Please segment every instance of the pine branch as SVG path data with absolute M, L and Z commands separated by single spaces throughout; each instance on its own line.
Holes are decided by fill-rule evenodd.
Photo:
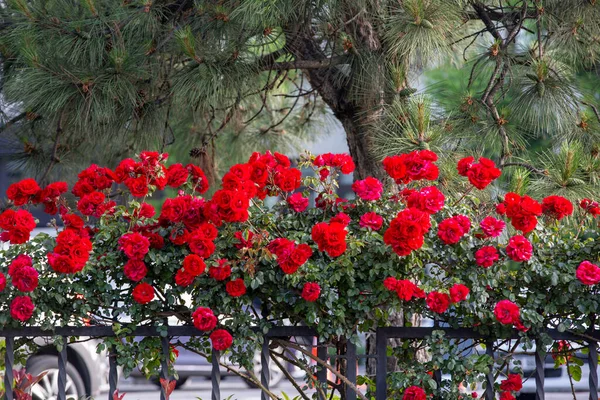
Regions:
M 5 123 L 4 125 L 0 126 L 0 133 L 9 128 L 16 123 L 20 121 L 26 117 L 28 113 L 24 112 L 14 117 Z
M 582 100 L 582 104 L 587 106 L 591 108 L 593 111 L 595 115 L 599 122 L 600 122 L 600 113 L 597 107 L 594 105 L 590 103 L 583 101 Z
M 531 172 L 540 175 L 545 176 L 549 175 L 547 170 L 540 169 L 528 163 L 522 162 L 508 162 L 510 163 L 505 163 L 500 165 L 500 168 L 510 167 L 512 166 L 521 167 L 525 168 Z
M 289 62 L 277 62 L 270 64 L 262 66 L 262 70 L 285 70 L 308 69 L 314 69 L 329 68 L 336 65 L 344 63 L 347 59 L 347 57 L 341 56 L 334 57 L 317 60 L 297 60 Z

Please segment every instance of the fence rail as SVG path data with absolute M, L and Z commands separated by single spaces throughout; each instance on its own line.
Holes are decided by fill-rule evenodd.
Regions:
M 317 346 L 317 357 L 327 362 L 331 359 L 342 357 L 347 361 L 346 378 L 356 385 L 358 358 L 371 357 L 376 359 L 376 400 L 387 400 L 387 348 L 389 339 L 423 339 L 432 335 L 434 331 L 443 331 L 446 337 L 454 339 L 473 339 L 486 344 L 486 353 L 494 358 L 493 345 L 495 340 L 502 339 L 519 338 L 516 334 L 512 337 L 494 338 L 485 336 L 473 329 L 467 328 L 421 327 L 384 327 L 376 329 L 376 354 L 358 357 L 355 344 L 348 342 L 345 354 L 340 356 L 329 356 L 326 346 Z M 38 337 L 61 336 L 64 344 L 58 355 L 58 400 L 66 400 L 67 337 L 78 336 L 99 338 L 117 336 L 111 326 L 90 326 L 88 327 L 58 327 L 51 331 L 45 330 L 39 327 L 25 327 L 18 329 L 7 329 L 0 331 L 0 338 L 5 337 L 5 368 L 4 379 L 6 400 L 13 400 L 13 392 L 14 342 L 16 337 Z M 553 340 L 574 340 L 587 342 L 588 351 L 590 400 L 598 400 L 598 358 L 597 345 L 600 340 L 600 331 L 589 331 L 584 335 L 554 330 L 545 331 Z M 161 377 L 168 380 L 168 360 L 170 356 L 170 337 L 192 337 L 201 335 L 197 329 L 191 326 L 167 326 L 165 336 L 159 335 L 163 328 L 151 326 L 135 328 L 126 336 L 161 337 Z M 263 337 L 261 352 L 261 384 L 269 390 L 270 341 L 274 339 L 292 337 L 317 337 L 316 331 L 307 327 L 286 327 L 273 327 Z M 536 400 L 545 400 L 544 373 L 545 354 L 541 342 L 536 341 L 535 370 Z M 211 400 L 221 400 L 220 393 L 221 372 L 219 362 L 220 352 L 212 349 L 212 387 Z M 109 386 L 108 399 L 113 400 L 113 393 L 117 390 L 118 374 L 116 355 L 109 351 Z M 486 378 L 485 400 L 495 399 L 493 367 Z M 327 387 L 327 370 L 321 367 L 316 374 L 316 379 L 323 387 Z M 356 393 L 351 390 L 346 390 L 346 400 L 356 400 Z M 433 378 L 440 383 L 442 371 L 437 371 Z M 261 396 L 261 400 L 266 400 L 270 397 L 264 391 Z M 326 393 L 318 393 L 319 400 L 325 400 Z M 161 400 L 165 400 L 165 390 L 161 387 Z

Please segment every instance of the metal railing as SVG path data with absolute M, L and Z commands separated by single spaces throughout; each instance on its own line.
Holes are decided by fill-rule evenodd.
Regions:
M 453 339 L 471 339 L 486 344 L 486 353 L 493 358 L 494 354 L 493 345 L 496 340 L 509 338 L 493 338 L 485 336 L 473 329 L 465 328 L 421 327 L 381 327 L 376 330 L 376 355 L 357 355 L 355 345 L 348 341 L 345 354 L 330 357 L 327 346 L 317 345 L 317 357 L 326 362 L 335 358 L 342 358 L 346 360 L 346 369 L 345 376 L 351 383 L 356 384 L 357 376 L 357 359 L 362 358 L 376 358 L 376 400 L 387 400 L 387 348 L 389 339 L 405 339 L 409 340 L 422 339 L 432 335 L 434 331 L 443 331 L 446 337 Z M 5 337 L 5 400 L 13 400 L 13 389 L 14 345 L 16 337 L 38 337 L 61 336 L 64 344 L 58 354 L 58 400 L 66 400 L 67 337 L 112 337 L 116 336 L 111 326 L 92 326 L 88 327 L 58 327 L 51 331 L 44 330 L 38 327 L 25 327 L 18 329 L 7 329 L 0 331 L 0 337 Z M 590 400 L 598 400 L 598 358 L 597 345 L 600 340 L 600 332 L 589 331 L 582 335 L 554 330 L 544 332 L 555 340 L 585 341 L 588 347 L 589 379 Z M 147 326 L 134 329 L 126 336 L 161 337 L 161 378 L 168 379 L 168 362 L 170 355 L 170 337 L 196 337 L 202 334 L 193 326 L 167 326 L 167 336 L 161 336 L 158 327 Z M 278 338 L 301 337 L 317 337 L 316 331 L 307 327 L 273 327 L 263 337 L 261 356 L 261 384 L 269 390 L 270 342 Z M 536 400 L 545 400 L 544 383 L 545 356 L 544 347 L 538 339 L 536 343 L 535 366 Z M 221 372 L 219 362 L 220 352 L 212 349 L 211 400 L 221 400 L 220 391 Z M 113 393 L 117 390 L 118 374 L 116 355 L 109 351 L 109 384 L 108 399 L 113 400 Z M 495 379 L 492 367 L 486 378 L 485 400 L 495 399 L 494 385 Z M 319 368 L 316 374 L 316 379 L 323 388 L 327 388 L 327 368 Z M 357 394 L 347 387 L 346 400 L 356 400 Z M 442 377 L 442 370 L 434 372 L 434 379 L 440 384 Z M 317 392 L 319 400 L 325 400 L 326 390 Z M 165 389 L 161 387 L 161 400 L 165 399 Z M 261 396 L 262 400 L 270 399 L 264 391 Z

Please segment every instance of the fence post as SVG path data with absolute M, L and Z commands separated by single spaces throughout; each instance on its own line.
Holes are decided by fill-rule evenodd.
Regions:
M 387 400 L 387 380 L 386 382 L 387 374 L 387 336 L 383 329 L 379 328 L 376 331 L 376 361 L 377 359 L 376 368 L 376 400 Z
M 346 378 L 352 383 L 356 386 L 357 374 L 357 368 L 356 361 L 357 363 L 356 350 L 356 345 L 348 339 L 346 343 Z M 346 386 L 346 400 L 356 400 L 357 396 L 356 392 L 347 385 Z
M 328 390 L 327 377 L 327 368 L 321 365 L 317 364 L 318 371 L 317 372 L 317 379 L 321 386 L 323 390 L 324 396 L 318 391 L 319 400 L 326 400 L 327 390 Z M 327 346 L 323 345 L 324 346 L 319 347 L 318 340 L 317 338 L 317 357 L 322 360 L 326 363 L 328 363 L 328 351 Z
M 598 400 L 598 376 L 597 372 L 598 362 L 598 355 L 597 348 L 598 342 L 594 341 L 590 341 L 588 345 L 589 352 L 588 355 L 588 362 L 590 371 L 589 374 L 589 385 L 590 393 L 589 400 Z M 593 326 L 592 331 L 593 333 Z
M 212 351 L 211 361 L 212 367 L 211 375 L 212 391 L 211 389 L 212 396 L 212 400 L 221 400 L 220 389 L 221 376 L 219 363 L 220 353 L 219 351 L 213 348 Z
M 14 377 L 13 373 L 14 361 L 14 337 L 10 336 L 5 337 L 5 374 L 4 378 L 5 388 L 5 398 L 9 400 L 13 400 L 13 383 Z
M 538 339 L 535 341 L 536 345 L 535 361 L 536 369 L 535 373 L 536 393 L 536 400 L 545 400 L 544 381 L 545 376 L 544 375 L 545 352 L 543 349 L 543 344 L 541 339 Z
M 486 376 L 486 381 L 485 400 L 495 400 L 494 387 L 494 365 L 495 363 L 493 347 L 494 342 L 492 340 L 488 340 L 485 342 L 486 348 L 486 354 L 492 358 L 492 363 L 490 366 L 490 370 Z
M 270 380 L 270 373 L 269 369 L 270 359 L 270 351 L 269 347 L 270 341 L 269 335 L 268 333 L 264 335 L 263 340 L 261 351 L 261 383 L 266 389 L 270 390 L 269 384 Z M 269 400 L 269 396 L 265 393 L 264 389 L 261 393 L 261 400 Z
M 66 400 L 66 382 L 67 374 L 66 376 L 67 354 L 67 341 L 68 337 L 61 337 L 62 341 L 62 346 L 59 353 L 58 362 L 58 393 L 57 400 Z
M 117 389 L 118 379 L 117 358 L 117 354 L 115 350 L 115 346 L 111 345 L 109 348 L 109 352 L 108 356 L 109 362 L 109 383 L 108 400 L 113 400 L 113 395 Z
M 169 380 L 168 364 L 170 360 L 170 341 L 169 337 L 165 337 L 161 336 L 161 349 L 162 347 L 161 356 L 161 369 L 160 378 L 161 378 L 167 381 Z M 161 393 L 160 400 L 166 400 L 167 396 L 166 392 L 167 388 L 161 383 Z

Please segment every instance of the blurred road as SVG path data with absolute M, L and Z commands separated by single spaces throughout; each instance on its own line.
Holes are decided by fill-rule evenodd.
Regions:
M 174 391 L 170 398 L 174 400 L 210 400 L 211 396 L 211 388 L 210 381 L 204 379 L 192 378 L 181 389 Z M 249 389 L 241 380 L 234 378 L 231 378 L 222 380 L 221 389 L 221 399 L 234 400 L 260 400 L 260 390 L 256 389 Z M 126 392 L 125 400 L 159 400 L 160 396 L 158 387 L 140 380 L 139 383 L 123 382 L 119 385 L 119 389 L 120 393 Z M 278 394 L 284 392 L 293 398 L 296 393 L 294 387 L 288 383 L 281 383 L 275 392 Z M 573 400 L 571 393 L 552 393 L 546 395 L 546 400 Z M 588 394 L 584 392 L 577 392 L 577 399 L 583 400 L 588 399 Z M 104 394 L 99 399 L 106 398 Z M 231 399 L 227 398 L 232 395 Z

